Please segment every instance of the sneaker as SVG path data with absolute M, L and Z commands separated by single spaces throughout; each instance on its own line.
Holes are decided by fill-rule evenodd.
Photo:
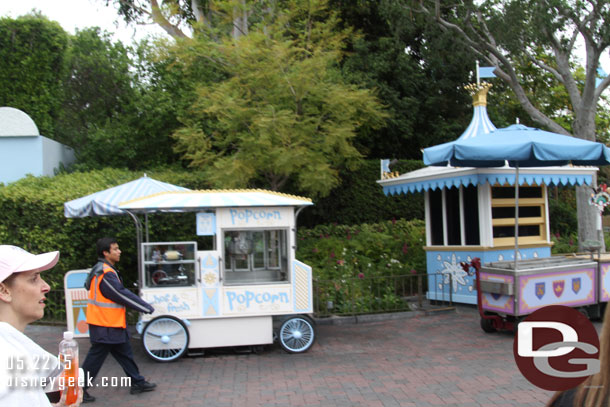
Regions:
M 138 394 L 144 392 L 152 391 L 156 388 L 156 384 L 145 381 L 144 382 L 137 384 L 132 385 L 130 390 L 130 394 Z
M 82 401 L 83 403 L 87 403 L 94 402 L 96 398 L 88 393 L 87 390 L 83 390 L 83 397 Z

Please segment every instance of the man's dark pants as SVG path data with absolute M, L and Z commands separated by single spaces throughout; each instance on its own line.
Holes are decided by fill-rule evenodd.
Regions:
M 131 377 L 132 381 L 131 385 L 138 385 L 144 382 L 145 378 L 139 374 L 139 370 L 134 360 L 131 346 L 129 342 L 119 343 L 113 344 L 93 342 L 82 366 L 84 371 L 87 376 L 94 378 L 96 377 L 109 352 L 123 369 L 127 376 Z M 85 382 L 85 389 L 88 387 Z

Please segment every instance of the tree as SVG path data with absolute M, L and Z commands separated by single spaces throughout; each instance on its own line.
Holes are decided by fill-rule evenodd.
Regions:
M 408 158 L 421 160 L 421 149 L 455 139 L 465 130 L 472 116 L 472 99 L 462 87 L 472 80 L 471 73 L 475 66 L 475 58 L 465 46 L 456 43 L 449 33 L 445 33 L 420 15 L 414 14 L 397 3 L 389 1 L 347 0 L 332 0 L 331 5 L 340 12 L 342 22 L 352 27 L 362 34 L 349 39 L 346 55 L 342 63 L 343 73 L 348 81 L 378 90 L 378 97 L 386 106 L 390 116 L 384 129 L 359 136 L 357 140 L 359 151 L 366 152 L 368 156 L 380 158 Z M 452 51 L 447 53 L 449 47 Z
M 596 114 L 602 93 L 610 83 L 610 76 L 597 83 L 600 57 L 610 46 L 610 3 L 603 0 L 490 0 L 479 2 L 469 1 L 446 5 L 439 0 L 419 0 L 415 1 L 404 1 L 404 5 L 433 17 L 441 27 L 449 31 L 471 48 L 476 55 L 495 67 L 495 74 L 512 89 L 520 105 L 536 124 L 559 134 L 570 134 L 570 127 L 557 116 L 571 116 L 571 131 L 574 136 L 588 140 L 596 140 Z M 527 76 L 520 66 L 546 73 L 550 85 L 562 87 L 567 95 L 569 103 L 549 113 L 546 105 L 533 94 L 528 93 L 525 84 Z M 579 186 L 577 195 L 580 245 L 586 240 L 599 238 L 596 234 L 596 221 L 599 215 L 588 203 L 589 190 Z M 577 53 L 580 46 L 584 48 L 584 76 L 579 76 Z
M 171 164 L 178 159 L 173 152 L 171 134 L 178 126 L 177 113 L 180 86 L 163 76 L 163 63 L 156 62 L 152 46 L 146 42 L 141 43 L 135 53 L 121 43 L 112 41 L 109 34 L 95 27 L 78 31 L 71 39 L 66 59 L 67 63 L 66 75 L 63 79 L 64 100 L 57 123 L 58 137 L 63 142 L 74 147 L 77 155 L 77 167 L 81 169 L 97 169 L 109 166 L 121 168 L 139 169 L 162 164 Z
M 74 146 L 78 155 L 88 148 L 89 134 L 104 126 L 110 121 L 117 122 L 122 120 L 134 98 L 132 87 L 131 62 L 126 48 L 120 42 L 112 43 L 110 34 L 95 27 L 79 31 L 70 38 L 70 44 L 66 58 L 66 73 L 62 81 L 65 97 L 63 101 L 61 114 L 58 120 L 59 136 L 63 142 Z
M 362 156 L 352 144 L 357 132 L 381 127 L 385 114 L 371 91 L 344 83 L 338 68 L 342 47 L 349 30 L 336 31 L 337 17 L 327 10 L 324 1 L 311 1 L 306 4 L 294 1 L 289 9 L 279 10 L 256 26 L 251 26 L 248 34 L 237 39 L 227 38 L 220 41 L 201 35 L 190 41 L 179 42 L 178 47 L 183 50 L 185 61 L 203 54 L 206 58 L 219 61 L 226 76 L 225 80 L 199 87 L 197 99 L 186 116 L 180 118 L 186 126 L 176 132 L 177 148 L 194 167 L 205 168 L 211 181 L 221 187 L 263 186 L 279 191 L 289 181 L 294 182 L 299 190 L 311 195 L 325 195 L 339 183 L 338 170 L 343 167 L 354 168 Z
M 279 0 L 184 0 L 113 0 L 118 12 L 128 23 L 143 24 L 153 23 L 158 25 L 172 37 L 178 39 L 192 37 L 193 32 L 199 29 L 216 29 L 230 34 L 235 38 L 248 34 L 250 22 L 250 17 L 255 11 L 270 10 Z M 105 0 L 108 6 L 111 0 Z
M 63 76 L 65 60 L 65 53 L 68 46 L 68 34 L 56 23 L 39 14 L 31 14 L 14 19 L 0 17 L 0 106 L 8 106 L 20 109 L 30 115 L 36 124 L 41 134 L 51 138 L 55 138 L 55 120 L 59 113 L 62 100 L 61 80 Z

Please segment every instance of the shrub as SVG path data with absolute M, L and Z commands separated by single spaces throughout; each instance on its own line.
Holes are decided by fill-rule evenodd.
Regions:
M 377 309 L 391 309 L 406 295 L 386 278 L 419 273 L 425 273 L 425 254 L 423 247 L 425 240 L 425 231 L 424 222 L 420 220 L 409 221 L 401 219 L 371 224 L 364 224 L 355 226 L 337 225 L 320 225 L 310 229 L 301 228 L 298 232 L 297 258 L 313 267 L 314 278 L 322 282 L 316 300 L 322 304 L 332 302 L 336 313 L 355 312 L 370 312 Z

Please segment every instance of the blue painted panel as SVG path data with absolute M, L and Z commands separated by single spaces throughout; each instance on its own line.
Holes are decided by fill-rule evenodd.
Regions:
M 14 182 L 28 174 L 36 176 L 42 175 L 42 144 L 40 135 L 32 137 L 0 137 L 0 182 L 7 183 Z
M 84 288 L 84 284 L 89 272 L 88 270 L 84 270 L 81 272 L 74 272 L 66 276 L 66 287 L 64 288 L 71 289 Z
M 469 262 L 478 256 L 483 264 L 493 262 L 514 259 L 514 249 L 483 251 L 470 250 L 466 246 L 463 250 L 445 251 L 438 251 L 430 250 L 426 252 L 427 260 L 428 286 L 427 298 L 433 300 L 451 300 L 458 303 L 476 304 L 477 300 L 474 282 L 474 276 L 470 276 L 460 267 L 460 262 Z M 520 258 L 525 259 L 550 257 L 551 253 L 549 247 L 519 248 Z

